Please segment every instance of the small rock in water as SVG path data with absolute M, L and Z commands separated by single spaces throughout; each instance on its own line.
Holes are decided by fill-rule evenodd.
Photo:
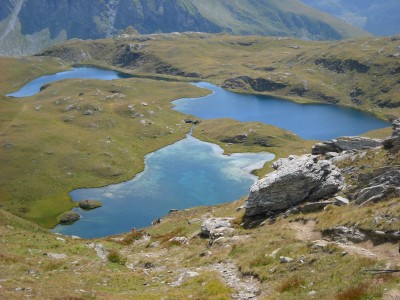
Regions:
M 79 202 L 79 206 L 80 208 L 88 210 L 97 208 L 102 206 L 102 202 L 97 200 L 84 200 Z
M 159 224 L 163 221 L 161 220 L 163 219 L 159 218 L 155 220 L 150 224 L 153 225 Z
M 71 211 L 64 213 L 60 218 L 60 223 L 63 224 L 69 224 L 74 222 L 80 219 L 81 216 L 76 212 L 72 211 Z

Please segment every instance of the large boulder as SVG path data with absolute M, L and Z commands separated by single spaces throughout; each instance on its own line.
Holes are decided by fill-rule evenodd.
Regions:
M 321 154 L 325 154 L 329 152 L 335 152 L 339 153 L 344 151 L 353 150 L 364 150 L 372 148 L 381 147 L 382 145 L 382 141 L 377 139 L 372 139 L 364 137 L 360 137 L 340 137 L 339 138 L 315 144 L 312 148 L 312 154 L 317 155 Z
M 213 239 L 224 235 L 232 233 L 234 231 L 232 227 L 231 222 L 234 218 L 211 218 L 204 220 L 204 221 L 201 226 L 201 229 L 200 236 L 209 238 Z
M 344 184 L 344 180 L 342 175 L 338 168 L 330 162 L 326 160 L 319 160 L 318 156 L 310 155 L 305 155 L 300 157 L 292 156 L 286 159 L 280 159 L 272 165 L 276 170 L 254 184 L 251 188 L 245 206 L 247 216 L 257 215 L 262 213 L 286 210 L 304 201 L 316 201 L 330 197 L 343 188 Z

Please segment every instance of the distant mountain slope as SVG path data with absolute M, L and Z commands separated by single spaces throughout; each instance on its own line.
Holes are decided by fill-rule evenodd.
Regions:
M 394 35 L 400 33 L 400 0 L 300 0 L 304 3 L 342 19 L 349 23 L 364 29 L 376 35 Z
M 1 0 L 0 5 L 0 55 L 17 55 L 34 53 L 55 42 L 73 38 L 92 39 L 107 37 L 120 33 L 128 27 L 132 26 L 141 33 L 197 31 L 208 32 L 227 32 L 235 34 L 249 34 L 284 36 L 289 36 L 306 39 L 319 40 L 330 40 L 365 35 L 365 32 L 307 6 L 297 0 L 159 0 L 88 0 L 84 1 L 76 0 Z

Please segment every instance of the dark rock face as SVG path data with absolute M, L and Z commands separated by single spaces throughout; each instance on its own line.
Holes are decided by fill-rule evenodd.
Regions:
M 23 34 L 33 34 L 44 29 L 49 29 L 52 40 L 64 30 L 69 38 L 94 39 L 112 35 L 122 31 L 131 25 L 142 33 L 186 31 L 216 32 L 221 31 L 219 27 L 201 16 L 193 5 L 187 7 L 175 0 L 156 0 L 152 1 L 142 0 L 135 1 L 127 0 L 113 0 L 103 1 L 91 0 L 81 1 L 59 0 L 27 0 L 24 5 L 19 15 Z
M 262 78 L 257 78 L 255 79 L 248 76 L 239 76 L 241 77 L 232 78 L 224 81 L 222 87 L 225 88 L 235 89 L 239 88 L 248 89 L 248 85 L 252 89 L 257 92 L 270 92 L 286 88 L 287 84 L 274 81 Z
M 271 212 L 285 210 L 305 201 L 317 201 L 324 198 L 329 198 L 342 189 L 344 184 L 344 180 L 339 170 L 330 162 L 326 160 L 318 160 L 318 156 L 308 155 L 299 157 L 291 156 L 286 159 L 280 159 L 272 165 L 276 170 L 254 184 L 251 188 L 245 206 L 247 216 L 251 216 Z
M 186 31 L 215 32 L 221 31 L 220 27 L 205 18 L 200 14 L 195 6 L 189 2 L 187 6 L 181 3 L 181 1 L 171 0 L 167 1 L 163 0 L 148 1 L 144 0 L 135 1 L 127 0 L 120 0 L 116 16 L 115 27 L 118 29 L 123 29 L 130 25 L 137 29 L 141 33 L 165 32 Z
M 215 1 L 175 0 L 88 0 L 83 1 L 73 0 L 1 0 L 0 4 L 0 21 L 4 21 L 14 12 L 18 19 L 9 18 L 11 22 L 0 28 L 0 37 L 4 32 L 7 36 L 0 45 L 0 54 L 5 55 L 34 54 L 53 44 L 72 38 L 87 39 L 95 39 L 115 36 L 122 33 L 131 34 L 139 33 L 143 34 L 181 32 L 205 32 L 212 33 L 223 32 L 241 35 L 293 36 L 299 38 L 314 40 L 335 40 L 352 36 L 365 35 L 363 31 L 348 25 L 343 22 L 340 26 L 308 7 L 300 12 L 291 12 L 281 7 L 290 6 L 293 0 L 281 0 L 278 5 L 272 1 L 256 1 L 252 0 L 232 1 Z M 238 45 L 246 47 L 251 46 L 252 42 L 239 42 Z M 21 39 L 26 39 L 30 42 L 21 45 Z M 303 6 L 299 1 L 295 6 Z M 8 34 L 10 29 L 14 34 Z M 217 9 L 219 15 L 214 14 Z M 347 28 L 348 32 L 342 29 Z
M 55 38 L 64 30 L 69 38 L 95 39 L 101 36 L 94 21 L 94 16 L 100 16 L 105 9 L 105 3 L 100 4 L 101 2 L 92 0 L 88 1 L 76 1 L 72 4 L 71 0 L 60 0 L 56 1 L 48 0 L 39 0 L 31 1 L 27 0 L 24 4 L 20 12 L 19 17 L 21 24 L 21 28 L 22 34 L 31 34 L 49 28 L 51 40 Z M 86 13 L 90 11 L 90 16 Z
M 127 44 L 118 45 L 116 53 L 112 60 L 112 64 L 118 66 L 129 68 L 137 67 L 141 65 L 145 59 L 145 58 L 144 54 L 139 52 L 135 52 L 132 46 Z
M 315 64 L 318 65 L 322 65 L 323 67 L 328 69 L 337 73 L 343 73 L 346 71 L 355 71 L 358 73 L 365 73 L 369 71 L 370 67 L 370 66 L 361 63 L 356 60 L 352 59 L 342 60 L 331 58 L 319 58 L 315 60 Z
M 339 137 L 339 138 L 320 143 L 315 144 L 312 149 L 312 154 L 317 155 L 321 154 L 325 154 L 329 152 L 335 152 L 339 153 L 344 151 L 353 150 L 364 150 L 372 148 L 381 147 L 383 143 L 379 140 L 362 137 Z
M 249 134 L 245 133 L 244 134 L 240 134 L 235 136 L 224 136 L 219 138 L 220 141 L 225 143 L 238 144 L 242 144 L 247 146 L 258 145 L 264 147 L 271 147 L 273 144 L 273 137 L 269 136 L 261 136 L 253 134 Z

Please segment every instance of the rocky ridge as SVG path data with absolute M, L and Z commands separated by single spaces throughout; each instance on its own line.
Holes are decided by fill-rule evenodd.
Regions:
M 372 151 L 378 149 L 387 148 L 397 155 L 400 132 L 399 127 L 400 119 L 393 120 L 393 136 L 383 141 L 362 137 L 342 137 L 314 145 L 312 149 L 313 155 L 295 156 L 279 160 L 273 164 L 275 171 L 267 175 L 252 186 L 245 204 L 246 216 L 254 216 L 262 214 L 269 216 L 283 212 L 289 214 L 304 212 L 310 212 L 322 209 L 329 205 L 358 205 L 362 206 L 372 202 L 377 202 L 387 198 L 400 197 L 400 166 L 396 165 L 383 166 L 365 174 L 360 174 L 356 181 L 356 186 L 346 184 L 345 176 L 355 171 L 355 167 L 339 167 L 343 161 L 354 161 L 367 155 L 367 151 Z M 350 200 L 340 196 L 339 194 L 346 195 Z M 360 169 L 366 168 L 362 165 Z
M 0 27 L 0 55 L 12 55 L 31 54 L 39 51 L 49 45 L 60 41 L 74 38 L 91 39 L 110 37 L 123 32 L 128 28 L 133 28 L 141 33 L 198 31 L 199 32 L 226 32 L 245 35 L 254 34 L 263 35 L 294 36 L 307 39 L 339 39 L 352 36 L 367 35 L 363 31 L 309 7 L 296 0 L 280 0 L 284 5 L 277 5 L 272 1 L 264 1 L 257 4 L 252 1 L 224 2 L 189 0 L 141 0 L 71 1 L 61 0 L 55 5 L 53 0 L 4 0 L 0 4 Z M 296 11 L 301 9 L 302 13 Z

